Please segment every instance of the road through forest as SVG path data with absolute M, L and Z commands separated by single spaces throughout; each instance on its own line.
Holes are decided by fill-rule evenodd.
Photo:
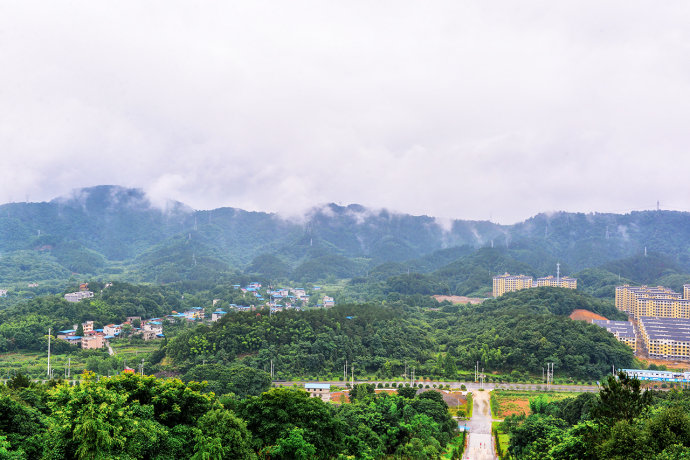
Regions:
M 463 458 L 474 460 L 493 460 L 498 458 L 495 455 L 494 450 L 491 429 L 492 416 L 490 406 L 490 391 L 481 391 L 477 390 L 472 392 L 473 400 L 473 411 L 472 418 L 466 423 L 469 428 L 469 442 Z

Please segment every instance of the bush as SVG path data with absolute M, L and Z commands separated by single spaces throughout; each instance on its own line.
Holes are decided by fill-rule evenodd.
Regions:
M 462 391 L 466 391 L 467 389 L 467 388 L 465 384 L 461 384 L 461 389 Z
M 392 388 L 397 388 L 398 384 L 395 382 L 394 381 L 391 385 Z
M 383 388 L 383 383 L 380 382 L 377 384 L 377 388 Z

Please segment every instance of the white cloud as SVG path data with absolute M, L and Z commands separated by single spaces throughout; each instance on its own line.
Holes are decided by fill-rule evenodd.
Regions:
M 550 210 L 619 211 L 654 206 L 658 198 L 664 207 L 686 209 L 689 196 L 680 172 L 690 167 L 686 121 L 690 115 L 689 8 L 686 2 L 430 2 L 203 2 L 73 2 L 66 4 L 27 1 L 0 3 L 0 158 L 5 172 L 0 183 L 0 200 L 49 199 L 77 187 L 108 183 L 145 188 L 156 200 L 177 199 L 197 208 L 224 206 L 298 213 L 324 202 L 350 202 L 413 213 L 510 222 Z

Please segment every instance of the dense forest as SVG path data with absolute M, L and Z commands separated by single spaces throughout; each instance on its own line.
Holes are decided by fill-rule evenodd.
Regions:
M 492 276 L 506 271 L 538 276 L 552 275 L 558 261 L 564 274 L 582 276 L 580 288 L 599 297 L 612 297 L 614 282 L 626 279 L 636 283 L 665 284 L 675 288 L 690 280 L 690 232 L 690 213 L 662 211 L 634 212 L 625 215 L 568 213 L 540 214 L 515 225 L 458 220 L 442 224 L 434 217 L 405 215 L 383 210 L 371 210 L 359 205 L 341 206 L 332 204 L 316 207 L 299 219 L 286 219 L 279 215 L 229 208 L 195 211 L 181 203 L 170 202 L 162 208 L 154 206 L 142 191 L 109 185 L 77 190 L 71 195 L 45 203 L 12 203 L 0 205 L 0 289 L 9 288 L 9 295 L 31 296 L 66 279 L 166 283 L 213 280 L 243 274 L 275 281 L 303 283 L 352 279 L 355 285 L 369 285 L 366 290 L 378 290 L 378 283 L 395 283 L 395 276 L 413 273 L 429 276 L 431 283 L 420 291 L 433 287 L 440 294 L 488 296 Z M 26 288 L 37 281 L 39 286 Z
M 412 388 L 402 388 L 397 394 L 375 393 L 372 385 L 362 384 L 353 389 L 349 404 L 328 404 L 296 388 L 261 388 L 242 396 L 232 393 L 216 394 L 206 391 L 205 384 L 129 374 L 99 379 L 87 374 L 80 385 L 72 386 L 54 380 L 45 385 L 31 383 L 21 375 L 14 377 L 7 386 L 0 386 L 0 458 L 17 460 L 32 459 L 182 459 L 241 459 L 264 458 L 280 459 L 381 458 L 438 458 L 456 432 L 456 426 L 440 393 L 434 391 L 418 392 Z
M 690 391 L 674 389 L 670 391 L 646 391 L 641 389 L 640 382 L 621 372 L 616 378 L 609 376 L 598 395 L 588 393 L 554 402 L 547 402 L 541 397 L 530 402 L 531 416 L 509 416 L 503 423 L 503 429 L 511 434 L 509 452 L 511 458 L 555 460 L 576 459 L 681 459 L 690 457 Z
M 216 323 L 169 319 L 164 326 L 166 339 L 160 342 L 160 350 L 151 357 L 150 372 L 164 372 L 182 375 L 203 364 L 229 365 L 239 363 L 254 369 L 269 369 L 273 360 L 277 378 L 311 377 L 340 378 L 345 361 L 353 363 L 358 374 L 390 378 L 402 375 L 405 368 L 414 366 L 418 376 L 458 379 L 461 372 L 473 369 L 477 360 L 497 380 L 523 379 L 539 373 L 544 362 L 555 362 L 558 377 L 593 380 L 606 373 L 610 366 L 629 367 L 633 364 L 632 352 L 605 330 L 567 317 L 575 308 L 586 309 L 613 319 L 622 317 L 610 303 L 576 291 L 553 288 L 538 288 L 509 294 L 479 305 L 450 305 L 421 294 L 404 294 L 394 291 L 366 303 L 341 304 L 329 309 L 305 307 L 304 311 L 288 310 L 271 314 L 267 308 L 246 312 L 232 311 Z M 72 304 L 54 294 L 17 302 L 0 311 L 0 352 L 27 350 L 45 351 L 48 330 L 70 329 L 86 320 L 94 320 L 96 328 L 111 323 L 120 323 L 128 316 L 159 317 L 205 304 L 208 315 L 216 308 L 231 304 L 250 305 L 256 298 L 227 284 L 217 286 L 189 281 L 165 286 L 135 285 L 117 282 L 107 287 L 94 281 L 89 285 L 97 292 L 93 298 Z M 418 289 L 420 280 L 414 275 L 400 275 L 396 289 L 412 293 Z M 53 336 L 52 348 L 55 355 L 81 353 L 78 349 Z M 89 369 L 116 369 L 113 364 L 90 364 Z
M 538 373 L 545 362 L 554 362 L 559 374 L 580 378 L 597 378 L 607 372 L 612 364 L 623 368 L 633 364 L 633 353 L 604 329 L 582 322 L 572 321 L 566 316 L 578 307 L 615 318 L 620 315 L 612 305 L 581 293 L 553 288 L 540 288 L 510 294 L 477 306 L 454 306 L 446 304 L 431 308 L 422 308 L 399 301 L 391 303 L 345 305 L 302 312 L 288 311 L 275 314 L 239 313 L 227 316 L 212 326 L 204 325 L 185 330 L 168 342 L 165 351 L 167 357 L 182 369 L 203 362 L 231 363 L 238 359 L 250 366 L 266 370 L 272 359 L 279 375 L 286 378 L 302 375 L 341 375 L 345 361 L 355 362 L 359 371 L 389 378 L 402 374 L 406 364 L 416 366 L 418 375 L 457 377 L 457 369 L 471 370 L 477 361 L 488 370 L 503 373 L 517 372 Z

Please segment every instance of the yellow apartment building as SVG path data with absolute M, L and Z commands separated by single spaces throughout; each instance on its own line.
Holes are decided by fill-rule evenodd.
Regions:
M 647 349 L 648 353 L 651 358 L 680 360 L 690 360 L 690 319 L 678 318 L 640 317 L 638 322 L 640 330 L 640 335 Z
M 615 304 L 618 309 L 626 312 L 637 319 L 644 316 L 657 317 L 682 318 L 690 318 L 690 299 L 670 289 L 660 286 L 653 287 L 624 285 L 616 287 L 615 296 Z M 684 289 L 684 293 L 690 294 L 690 289 Z
M 506 274 L 493 277 L 493 296 L 498 297 L 508 292 L 512 292 L 533 287 L 533 280 L 530 276 L 521 275 L 513 276 L 507 273 Z
M 536 284 L 531 277 L 524 275 L 519 275 L 515 276 L 505 273 L 506 274 L 493 277 L 493 297 L 498 297 L 506 293 L 536 287 L 557 287 L 573 289 L 577 289 L 577 279 L 568 277 L 557 277 L 549 276 L 537 279 Z
M 558 287 L 572 289 L 577 289 L 577 279 L 568 277 L 566 276 L 557 278 L 553 276 L 546 276 L 548 277 L 537 278 L 536 283 L 536 287 Z
M 617 340 L 627 345 L 635 352 L 637 349 L 637 338 L 636 329 L 634 323 L 627 321 L 597 320 L 591 320 L 592 324 L 594 324 L 604 328 L 615 336 Z

